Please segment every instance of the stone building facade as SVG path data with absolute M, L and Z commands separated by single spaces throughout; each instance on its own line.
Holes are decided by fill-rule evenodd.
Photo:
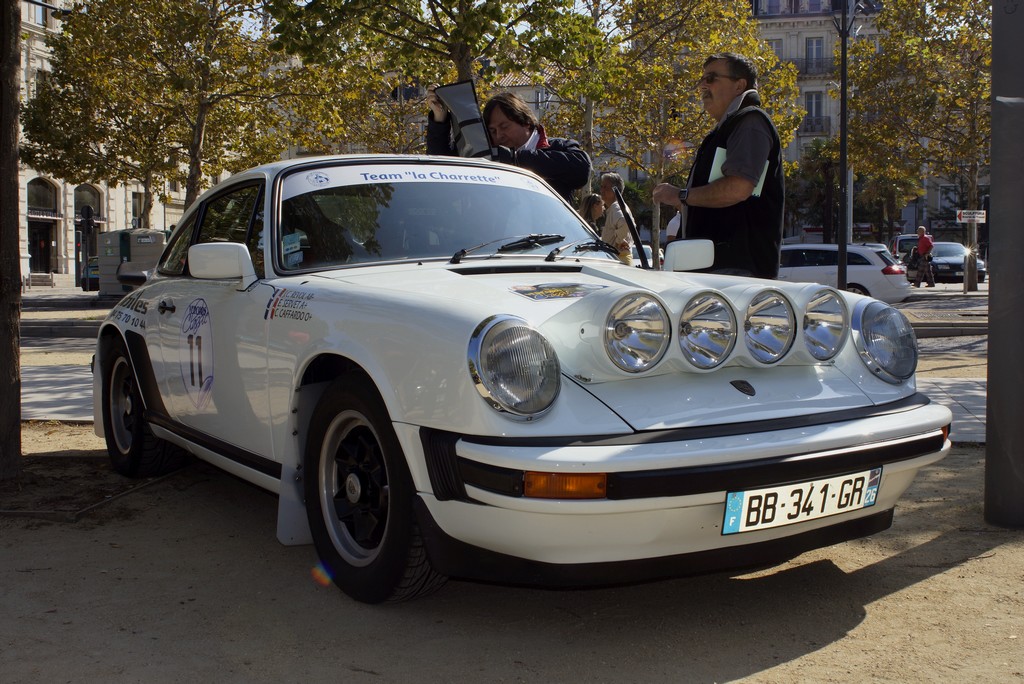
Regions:
M 143 198 L 142 187 L 129 183 L 114 186 L 104 182 L 76 184 L 40 172 L 20 163 L 19 247 L 23 280 L 37 285 L 76 286 L 87 255 L 96 256 L 99 242 L 96 234 L 87 239 L 80 232 L 82 206 L 92 207 L 98 233 L 141 226 Z M 49 51 L 46 45 L 47 34 L 59 30 L 59 21 L 47 7 L 22 2 L 22 52 L 20 82 L 22 104 L 34 94 L 36 84 L 49 71 Z M 172 186 L 162 190 L 173 199 L 167 204 L 156 202 L 149 216 L 150 229 L 168 230 L 183 213 L 184 191 Z

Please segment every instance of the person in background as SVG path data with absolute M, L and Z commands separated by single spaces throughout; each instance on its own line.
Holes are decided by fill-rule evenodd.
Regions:
M 927 287 L 934 287 L 935 283 L 932 265 L 932 251 L 934 246 L 934 242 L 930 235 L 927 234 L 925 226 L 919 226 L 917 229 L 918 241 L 917 246 L 918 266 L 914 286 L 920 288 L 923 277 L 927 282 Z
M 616 173 L 608 172 L 600 175 L 600 194 L 606 206 L 606 218 L 601 234 L 601 239 L 616 248 L 619 254 L 619 258 L 624 264 L 633 266 L 632 249 L 634 241 L 623 212 L 618 203 L 614 191 L 617 187 L 620 192 L 624 189 L 624 183 L 620 175 Z M 624 211 L 629 212 L 628 205 Z
M 605 204 L 603 199 L 600 194 L 594 193 L 587 194 L 581 203 L 579 213 L 594 230 L 599 235 L 601 231 L 598 221 L 604 216 L 605 210 Z
M 715 244 L 715 260 L 710 270 L 719 273 L 775 279 L 778 273 L 783 226 L 784 194 L 784 175 L 780 137 L 769 116 L 761 107 L 755 66 L 749 58 L 735 53 L 711 54 L 705 61 L 697 89 L 705 110 L 717 123 L 700 145 L 685 189 L 662 182 L 654 188 L 653 199 L 682 211 L 681 221 L 686 238 L 712 240 Z
M 572 193 L 588 183 L 591 172 L 591 162 L 589 156 L 575 140 L 564 138 L 549 138 L 527 103 L 513 93 L 505 92 L 492 97 L 484 106 L 482 116 L 490 135 L 491 143 L 497 147 L 498 161 L 529 169 L 545 180 L 572 205 Z M 428 154 L 458 156 L 451 136 L 451 125 L 447 109 L 432 88 L 428 89 L 427 102 L 429 108 L 426 138 Z

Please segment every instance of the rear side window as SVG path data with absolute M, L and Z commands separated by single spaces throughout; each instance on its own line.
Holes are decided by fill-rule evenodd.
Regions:
M 890 266 L 897 263 L 891 254 L 886 250 L 880 250 L 875 252 L 878 256 L 883 262 L 886 266 Z
M 859 266 L 872 265 L 869 259 L 863 255 L 857 252 L 847 251 L 847 264 Z
M 833 266 L 837 265 L 838 261 L 836 251 L 825 250 L 812 248 L 786 250 L 783 254 L 790 254 L 788 266 L 793 267 L 808 267 Z

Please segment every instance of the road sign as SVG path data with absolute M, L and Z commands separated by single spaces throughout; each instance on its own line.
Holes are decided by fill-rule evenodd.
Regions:
M 986 210 L 957 210 L 957 222 L 962 223 L 968 223 L 972 222 L 977 223 L 984 223 L 986 220 Z

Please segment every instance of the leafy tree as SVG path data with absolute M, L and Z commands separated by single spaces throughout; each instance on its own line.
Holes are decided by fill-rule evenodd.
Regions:
M 170 111 L 154 102 L 152 95 L 161 86 L 155 76 L 156 64 L 144 54 L 136 58 L 145 64 L 145 69 L 124 69 L 120 59 L 111 59 L 109 32 L 118 30 L 120 21 L 108 22 L 113 18 L 105 5 L 88 14 L 73 13 L 64 20 L 62 32 L 51 36 L 48 42 L 52 52 L 50 73 L 38 82 L 36 93 L 23 109 L 22 124 L 26 139 L 21 151 L 22 160 L 39 170 L 75 183 L 104 180 L 112 184 L 135 181 L 141 184 L 144 190 L 143 227 L 147 227 L 155 185 L 176 172 L 175 156 L 178 146 L 173 139 L 176 123 Z
M 766 108 L 773 116 L 785 146 L 796 128 L 803 111 L 796 109 L 796 72 L 791 65 L 780 64 L 773 51 L 759 38 L 757 23 L 750 15 L 749 3 L 737 1 L 691 0 L 682 3 L 665 0 L 632 0 L 616 5 L 608 20 L 617 30 L 608 34 L 616 49 L 593 53 L 586 67 L 594 69 L 603 85 L 571 71 L 559 86 L 564 100 L 595 104 L 593 129 L 594 147 L 598 152 L 647 175 L 652 185 L 676 176 L 682 177 L 692 161 L 691 153 L 714 124 L 704 113 L 695 88 L 705 58 L 713 52 L 730 51 L 747 54 L 756 62 L 762 82 L 759 86 Z M 574 131 L 586 127 L 585 107 L 569 107 L 559 110 L 565 126 Z M 653 206 L 652 226 L 661 226 L 660 206 Z M 660 231 L 652 229 L 652 240 L 656 243 Z
M 787 195 L 792 188 L 800 200 L 793 203 L 802 208 L 802 223 L 822 226 L 822 242 L 830 244 L 835 241 L 837 218 L 836 213 L 838 209 L 836 200 L 839 192 L 839 147 L 837 139 L 816 138 L 805 148 L 796 174 L 787 182 Z
M 208 177 L 239 170 L 279 157 L 290 130 L 285 101 L 303 95 L 293 87 L 317 80 L 304 66 L 272 47 L 270 34 L 260 25 L 258 0 L 101 0 L 76 3 L 64 20 L 61 33 L 53 38 L 52 74 L 26 109 L 27 161 L 64 178 L 119 182 L 134 180 L 146 186 L 153 180 L 169 178 L 185 182 L 186 207 L 196 199 Z M 54 115 L 76 125 L 52 126 Z
M 607 99 L 608 83 L 626 78 L 621 57 L 622 47 L 626 39 L 620 25 L 621 6 L 604 0 L 579 0 L 571 13 L 566 14 L 558 25 L 538 29 L 531 38 L 540 46 L 535 52 L 546 55 L 541 69 L 536 72 L 534 79 L 556 95 L 559 105 L 553 117 L 556 129 L 576 131 L 583 147 L 593 160 L 597 154 L 594 133 L 596 111 L 600 103 Z
M 406 72 L 424 75 L 436 79 L 453 71 L 458 80 L 467 80 L 489 64 L 529 69 L 540 56 L 534 46 L 537 35 L 562 21 L 571 2 L 567 0 L 462 0 L 455 2 L 440 0 L 322 0 L 313 4 L 297 0 L 270 0 L 270 10 L 278 23 L 274 29 L 282 44 L 312 62 L 360 62 L 368 49 L 387 55 L 389 63 L 402 65 Z
M 859 174 L 855 201 L 864 207 L 863 213 L 879 228 L 878 235 L 881 241 L 888 243 L 898 231 L 896 225 L 901 208 L 921 195 L 924 191 L 918 176 L 907 173 L 895 177 L 870 174 Z M 857 205 L 853 208 L 857 211 Z
M 419 85 L 419 79 L 402 72 L 389 71 L 384 57 L 368 53 L 360 63 L 340 68 L 332 67 L 306 70 L 314 77 L 296 87 L 303 95 L 287 100 L 292 132 L 292 142 L 309 151 L 318 153 L 365 152 L 404 154 L 421 152 L 424 145 L 423 119 L 426 109 L 423 90 Z
M 857 41 L 851 49 L 850 78 L 858 93 L 851 101 L 851 147 L 857 150 L 856 168 L 864 168 L 883 177 L 901 177 L 884 169 L 879 173 L 876 165 L 901 167 L 908 163 L 935 176 L 952 177 L 963 173 L 968 179 L 967 208 L 979 208 L 978 179 L 990 161 L 991 121 L 991 5 L 963 0 L 888 0 L 876 21 L 880 31 L 877 48 L 870 41 Z M 977 288 L 976 271 L 968 268 L 968 287 Z

